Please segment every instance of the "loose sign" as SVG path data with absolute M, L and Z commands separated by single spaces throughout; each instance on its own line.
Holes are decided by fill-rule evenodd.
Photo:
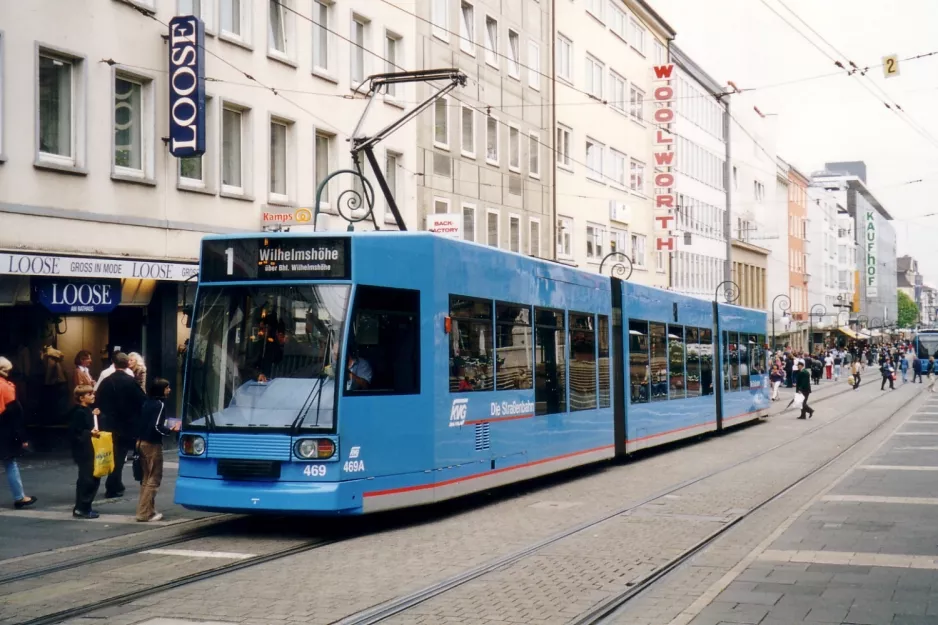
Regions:
M 200 156 L 205 153 L 205 101 L 204 50 L 204 22 L 195 16 L 177 16 L 169 22 L 170 57 L 169 61 L 170 113 L 170 152 L 174 157 L 183 158 Z

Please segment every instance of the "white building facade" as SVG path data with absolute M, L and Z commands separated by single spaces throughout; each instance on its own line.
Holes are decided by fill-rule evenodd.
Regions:
M 728 237 L 733 236 L 726 224 L 727 197 L 725 183 L 726 146 L 729 139 L 726 132 L 726 108 L 715 95 L 723 92 L 723 88 L 673 44 L 670 50 L 677 74 L 675 95 L 676 123 L 672 126 L 675 137 L 678 248 L 674 256 L 672 271 L 672 288 L 677 291 L 706 299 L 713 299 L 717 287 L 726 277 Z
M 556 3 L 555 23 L 556 127 L 555 131 L 556 209 L 556 259 L 586 270 L 599 271 L 602 259 L 611 252 L 623 253 L 632 261 L 631 281 L 662 287 L 668 287 L 668 252 L 656 252 L 653 201 L 655 133 L 653 93 L 656 83 L 653 66 L 668 64 L 667 46 L 675 32 L 643 2 L 616 0 L 589 0 L 585 2 Z M 605 273 L 621 259 L 613 257 L 603 267 Z
M 828 329 L 837 325 L 838 315 L 839 276 L 838 271 L 838 248 L 839 206 L 834 196 L 816 185 L 808 188 L 807 209 L 808 214 L 807 227 L 807 247 L 808 299 L 809 315 L 812 310 L 817 314 L 812 321 L 815 332 L 820 328 Z
M 332 2 L 282 0 L 286 7 L 262 0 L 103 0 L 91 3 L 39 0 L 0 5 L 0 114 L 0 254 L 4 266 L 0 274 L 0 353 L 23 353 L 19 368 L 27 373 L 44 344 L 64 352 L 67 370 L 77 349 L 89 349 L 95 356 L 93 372 L 110 348 L 140 351 L 147 357 L 151 373 L 176 380 L 177 348 L 188 332 L 179 321 L 182 281 L 195 275 L 201 237 L 210 232 L 261 231 L 264 213 L 292 214 L 312 207 L 316 186 L 330 171 L 351 166 L 347 140 L 365 105 L 351 90 L 368 74 L 386 71 L 389 54 L 404 66 L 414 66 L 414 18 L 390 4 L 359 0 Z M 169 154 L 168 21 L 195 12 L 205 23 L 206 149 L 204 156 L 180 161 Z M 44 279 L 76 284 L 104 280 L 120 293 L 119 305 L 105 314 L 52 314 L 30 296 Z M 376 150 L 408 225 L 416 222 L 415 159 L 416 129 L 411 123 L 380 144 Z M 365 134 L 396 120 L 404 103 L 415 99 L 415 88 L 404 85 L 372 111 Z M 324 200 L 318 229 L 344 230 L 347 223 L 336 214 L 338 193 L 352 187 L 351 178 L 334 179 Z M 386 208 L 379 196 L 375 220 L 383 228 Z

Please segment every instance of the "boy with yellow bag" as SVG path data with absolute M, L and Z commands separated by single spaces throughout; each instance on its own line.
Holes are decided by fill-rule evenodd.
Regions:
M 78 466 L 78 478 L 76 484 L 76 501 L 72 516 L 77 518 L 94 519 L 100 516 L 91 507 L 100 485 L 100 479 L 110 473 L 114 467 L 114 453 L 111 433 L 99 431 L 97 419 L 101 411 L 97 408 L 91 408 L 95 400 L 94 388 L 88 385 L 79 385 L 74 390 L 74 396 L 77 403 L 72 409 L 69 415 L 69 428 L 72 445 L 73 458 Z

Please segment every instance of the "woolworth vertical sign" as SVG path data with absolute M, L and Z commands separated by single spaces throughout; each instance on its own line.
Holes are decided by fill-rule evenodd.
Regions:
M 200 156 L 205 153 L 205 125 L 204 22 L 195 16 L 176 16 L 169 22 L 169 80 L 170 102 L 170 152 L 174 157 L 183 158 Z
M 672 234 L 675 218 L 676 197 L 674 192 L 675 180 L 674 170 L 675 162 L 674 137 L 669 129 L 674 121 L 675 114 L 672 104 L 674 97 L 674 90 L 671 84 L 671 78 L 674 68 L 673 64 L 653 66 L 655 78 L 658 83 L 654 90 L 655 111 L 653 117 L 656 124 L 654 156 L 654 195 L 655 251 L 676 252 L 676 239 Z

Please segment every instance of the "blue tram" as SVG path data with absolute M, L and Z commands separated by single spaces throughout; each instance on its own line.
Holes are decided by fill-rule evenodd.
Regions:
M 766 415 L 765 313 L 705 301 L 479 245 L 423 233 L 278 234 L 207 237 L 204 241 L 185 380 L 185 396 L 176 502 L 191 509 L 255 513 L 356 514 L 434 502 L 716 430 Z

